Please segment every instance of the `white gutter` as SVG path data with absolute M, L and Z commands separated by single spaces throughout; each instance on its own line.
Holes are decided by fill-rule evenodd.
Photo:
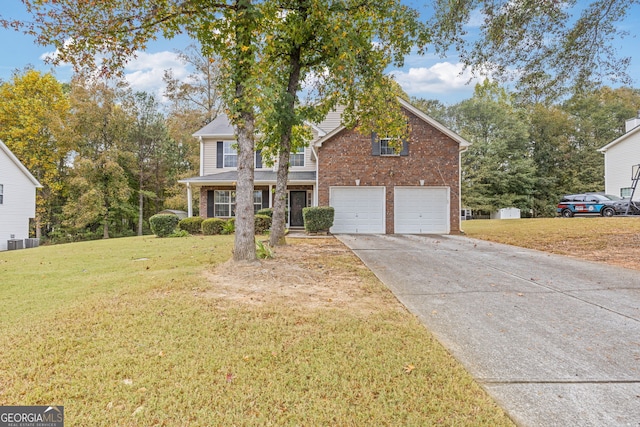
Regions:
M 200 163 L 199 174 L 200 176 L 204 176 L 204 145 L 202 136 L 199 136 L 200 152 L 200 160 L 199 158 Z

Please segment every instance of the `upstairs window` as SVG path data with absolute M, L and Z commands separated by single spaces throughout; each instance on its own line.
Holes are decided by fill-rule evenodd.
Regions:
M 409 156 L 409 148 L 407 140 L 402 140 L 401 150 L 397 151 L 393 143 L 394 142 L 393 138 L 386 137 L 384 138 L 378 138 L 378 134 L 374 133 L 372 135 L 372 156 Z
M 232 167 L 237 167 L 237 159 L 238 155 L 235 147 L 235 143 L 231 141 L 225 141 L 223 147 L 223 166 L 231 168 Z
M 390 138 L 382 138 L 380 141 L 380 155 L 383 156 L 399 156 L 401 151 L 397 151 L 395 147 L 392 144 L 392 139 Z
M 290 153 L 290 166 L 293 167 L 304 167 L 305 159 L 305 151 L 304 147 L 300 147 L 294 152 Z

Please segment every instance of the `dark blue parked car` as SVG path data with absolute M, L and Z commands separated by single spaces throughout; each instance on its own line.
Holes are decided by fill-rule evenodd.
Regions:
M 584 193 L 580 194 L 565 195 L 557 206 L 557 213 L 563 217 L 572 217 L 577 214 L 594 215 L 599 215 L 607 217 L 611 217 L 617 214 L 625 214 L 629 200 L 621 198 L 617 196 L 597 193 Z

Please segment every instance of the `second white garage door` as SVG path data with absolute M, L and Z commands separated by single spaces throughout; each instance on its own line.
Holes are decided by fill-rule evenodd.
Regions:
M 398 234 L 448 234 L 450 229 L 449 218 L 450 207 L 449 196 L 449 188 L 443 187 L 395 187 L 394 192 L 394 231 Z
M 330 187 L 330 206 L 335 208 L 334 226 L 330 229 L 331 233 L 357 233 L 372 234 L 385 233 L 385 187 Z

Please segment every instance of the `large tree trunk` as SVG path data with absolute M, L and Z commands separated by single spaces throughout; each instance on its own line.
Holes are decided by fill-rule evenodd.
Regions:
M 281 151 L 279 155 L 278 162 L 276 189 L 273 210 L 272 222 L 269 239 L 269 244 L 273 247 L 286 244 L 285 231 L 287 200 L 287 195 L 286 190 L 288 178 L 289 164 L 291 144 L 289 139 L 283 135 L 281 142 Z
M 254 182 L 254 161 L 255 151 L 254 130 L 255 126 L 254 103 L 251 97 L 250 84 L 255 64 L 255 55 L 253 43 L 254 38 L 252 25 L 254 21 L 252 0 L 236 0 L 236 11 L 239 20 L 236 29 L 236 56 L 232 61 L 232 68 L 235 90 L 234 97 L 230 106 L 235 113 L 234 123 L 238 140 L 238 162 L 237 166 L 238 178 L 236 185 L 236 223 L 235 242 L 233 257 L 235 261 L 256 261 L 255 233 L 253 200 Z
M 254 118 L 252 113 L 244 111 L 241 115 L 240 123 L 236 128 L 239 149 L 237 170 L 238 176 L 236 187 L 236 221 L 235 244 L 233 255 L 234 261 L 251 261 L 256 260 L 255 235 L 253 193 L 254 189 L 254 152 L 255 148 L 254 137 Z
M 275 198 L 269 244 L 273 247 L 286 244 L 285 235 L 286 211 L 286 191 L 288 176 L 292 137 L 292 130 L 295 119 L 291 113 L 295 111 L 295 103 L 296 95 L 299 85 L 301 64 L 300 66 L 301 47 L 296 45 L 290 53 L 289 58 L 289 72 L 287 90 L 284 95 L 286 100 L 284 104 L 286 109 L 280 117 L 291 117 L 284 120 L 279 151 L 277 178 Z

